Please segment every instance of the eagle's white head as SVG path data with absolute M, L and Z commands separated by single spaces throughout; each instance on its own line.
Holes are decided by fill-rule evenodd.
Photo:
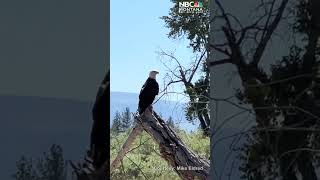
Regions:
M 152 71 L 150 71 L 149 76 L 149 78 L 154 79 L 156 79 L 156 75 L 160 73 L 159 72 L 154 70 Z

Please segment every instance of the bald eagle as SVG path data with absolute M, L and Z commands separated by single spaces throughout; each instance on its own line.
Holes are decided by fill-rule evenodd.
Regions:
M 140 115 L 152 104 L 156 96 L 159 92 L 159 86 L 156 80 L 156 75 L 159 73 L 156 71 L 150 71 L 149 76 L 149 77 L 144 84 L 140 92 L 139 97 L 139 106 L 138 111 Z

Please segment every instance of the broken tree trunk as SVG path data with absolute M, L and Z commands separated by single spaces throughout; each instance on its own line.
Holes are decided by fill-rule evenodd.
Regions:
M 160 153 L 163 159 L 165 159 L 168 163 L 183 180 L 192 180 L 196 179 L 200 180 L 204 180 L 208 178 L 209 170 L 209 161 L 204 159 L 197 155 L 185 145 L 182 141 L 170 127 L 155 113 L 151 114 L 148 108 L 145 113 L 141 116 L 136 114 L 135 118 L 137 121 L 137 125 L 133 131 L 130 134 L 127 140 L 122 147 L 119 153 L 115 159 L 111 164 L 111 170 L 115 168 L 129 150 L 130 146 L 136 137 L 140 134 L 142 129 L 146 131 L 154 140 L 159 145 Z M 104 180 L 108 170 L 107 168 L 109 162 L 106 162 L 104 166 L 100 169 L 91 171 L 88 170 L 90 165 L 81 166 L 86 168 L 74 167 L 78 178 L 78 180 Z M 86 164 L 90 163 L 88 160 Z
M 141 116 L 136 115 L 135 117 L 145 130 L 154 140 L 159 145 L 160 153 L 163 159 L 165 159 L 172 167 L 183 180 L 189 180 L 198 179 L 203 180 L 207 179 L 209 172 L 209 161 L 204 159 L 197 155 L 185 145 L 182 141 L 176 134 L 155 112 L 152 115 L 148 109 L 147 109 L 145 113 Z

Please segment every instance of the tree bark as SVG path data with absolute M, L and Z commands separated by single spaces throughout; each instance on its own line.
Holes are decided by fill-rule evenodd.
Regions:
M 135 116 L 139 121 L 142 125 L 145 131 L 159 144 L 160 152 L 162 158 L 166 160 L 174 169 L 179 176 L 184 180 L 191 180 L 198 179 L 203 180 L 207 179 L 209 172 L 209 161 L 201 158 L 197 155 L 185 145 L 182 141 L 175 133 L 155 112 L 152 114 L 147 110 L 143 116 Z
M 154 112 L 152 115 L 148 108 L 144 114 L 140 116 L 136 114 L 135 117 L 137 120 L 137 124 L 136 128 L 132 132 L 116 158 L 111 165 L 111 169 L 116 167 L 116 166 L 122 159 L 137 135 L 141 132 L 142 128 L 150 135 L 159 146 L 160 150 L 161 157 L 167 161 L 172 167 L 179 176 L 184 180 L 192 180 L 196 179 L 201 180 L 207 180 L 209 173 L 209 161 L 204 159 L 197 155 L 185 145 L 182 141 L 170 127 Z M 90 162 L 87 162 L 87 165 L 81 167 L 73 165 L 77 176 L 77 180 L 103 180 L 107 178 L 107 173 L 108 161 L 101 169 L 95 170 L 90 170 Z

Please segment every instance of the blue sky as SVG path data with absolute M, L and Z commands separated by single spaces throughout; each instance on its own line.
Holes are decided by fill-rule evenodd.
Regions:
M 147 78 L 149 70 L 155 69 L 161 71 L 157 79 L 160 85 L 161 90 L 163 87 L 163 78 L 166 72 L 164 67 L 160 60 L 161 58 L 156 52 L 161 49 L 175 53 L 178 57 L 183 58 L 183 63 L 185 64 L 189 63 L 192 56 L 190 49 L 187 49 L 188 42 L 183 39 L 174 40 L 167 37 L 169 29 L 165 27 L 164 21 L 159 18 L 162 16 L 168 15 L 169 9 L 174 5 L 170 0 L 152 1 L 143 0 L 135 1 L 124 0 L 120 1 L 116 0 L 111 0 L 110 39 L 111 52 L 110 55 L 111 82 L 111 91 L 139 93 L 141 87 Z M 175 86 L 175 89 L 180 89 L 179 86 Z

